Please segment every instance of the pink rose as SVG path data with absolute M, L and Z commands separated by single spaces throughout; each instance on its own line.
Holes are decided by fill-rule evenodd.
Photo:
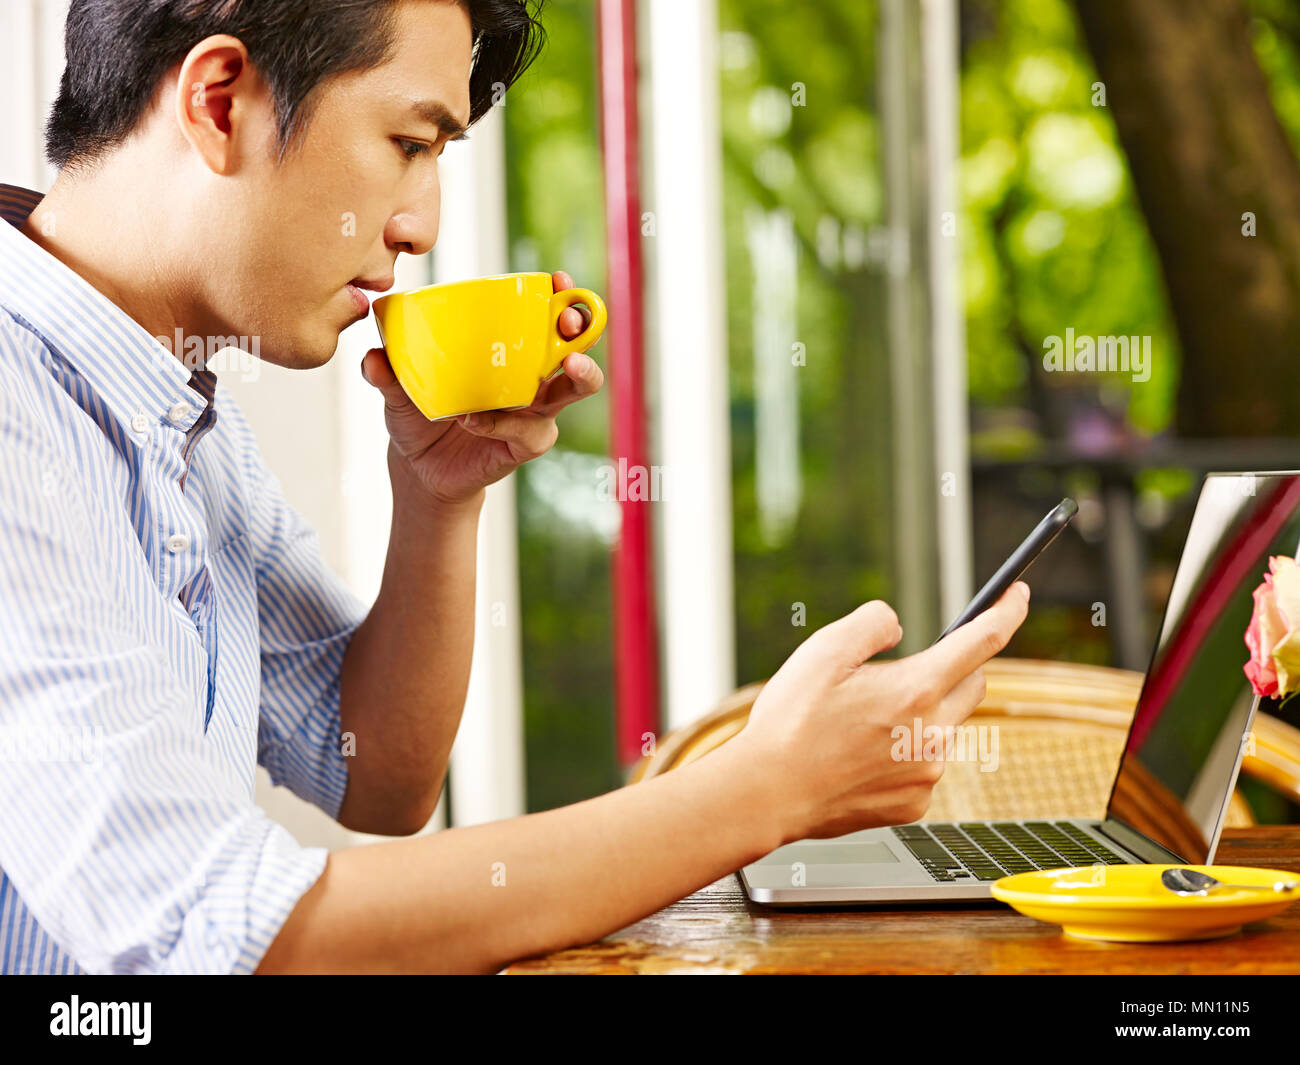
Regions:
M 1244 639 L 1250 651 L 1250 659 L 1243 669 L 1255 693 L 1263 697 L 1283 697 L 1300 691 L 1300 565 L 1292 557 L 1274 556 L 1269 559 L 1270 573 L 1264 575 L 1264 582 L 1254 590 L 1254 611 Z

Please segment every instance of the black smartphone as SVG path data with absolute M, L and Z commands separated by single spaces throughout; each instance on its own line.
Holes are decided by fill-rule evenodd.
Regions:
M 1025 571 L 1039 554 L 1055 539 L 1078 511 L 1078 504 L 1072 499 L 1067 497 L 1042 519 L 1038 525 L 1008 558 L 962 612 L 938 638 L 942 639 L 992 606 Z

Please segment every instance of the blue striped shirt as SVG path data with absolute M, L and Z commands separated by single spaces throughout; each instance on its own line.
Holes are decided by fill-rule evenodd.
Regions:
M 191 369 L 110 300 L 18 229 L 40 195 L 0 184 L 0 310 L 0 972 L 251 972 L 325 864 L 326 849 L 302 847 L 254 803 L 255 765 L 265 765 L 272 779 L 336 818 L 349 776 L 340 748 L 339 685 L 343 654 L 368 609 L 323 564 L 316 535 L 286 500 L 233 396 L 209 368 Z

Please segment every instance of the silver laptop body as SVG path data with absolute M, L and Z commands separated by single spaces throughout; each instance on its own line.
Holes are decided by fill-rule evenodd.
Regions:
M 1300 536 L 1300 473 L 1209 474 L 1204 479 L 1104 819 L 1050 818 L 1023 821 L 928 823 L 866 830 L 827 840 L 805 840 L 788 844 L 737 872 L 750 900 L 775 906 L 812 906 L 857 903 L 950 902 L 991 899 L 991 882 L 1006 874 L 1031 869 L 1116 864 L 1210 864 L 1213 860 L 1258 703 L 1242 670 L 1249 654 L 1243 639 L 1253 608 L 1252 591 L 1262 580 L 1271 554 L 1295 555 Z M 1153 808 L 1177 811 L 1171 823 L 1156 823 L 1135 794 L 1166 800 Z M 1047 839 L 1026 849 L 1025 832 Z

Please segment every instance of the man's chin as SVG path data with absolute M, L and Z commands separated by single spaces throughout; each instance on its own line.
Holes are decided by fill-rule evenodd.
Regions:
M 327 329 L 316 335 L 287 339 L 278 344 L 264 343 L 261 354 L 262 361 L 288 369 L 313 369 L 327 364 L 333 357 L 338 347 L 339 335 Z

